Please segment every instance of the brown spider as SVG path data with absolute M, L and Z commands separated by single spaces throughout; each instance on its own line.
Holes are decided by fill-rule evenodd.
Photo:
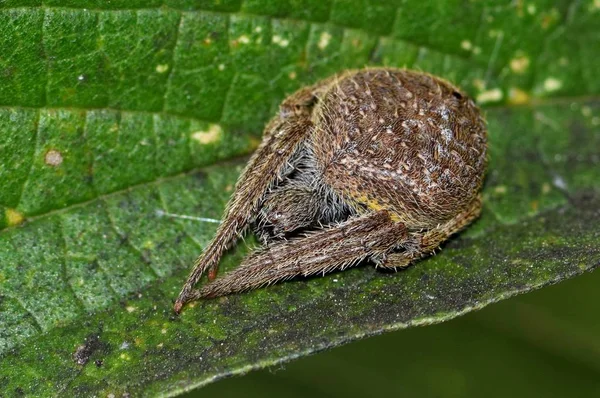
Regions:
M 480 189 L 486 166 L 486 127 L 483 117 L 473 101 L 449 82 L 428 74 L 407 70 L 378 68 L 346 72 L 301 89 L 284 100 L 277 115 L 266 126 L 263 141 L 240 177 L 216 235 L 197 261 L 174 306 L 177 313 L 186 302 L 248 290 L 300 275 L 304 276 L 346 268 L 368 258 L 382 268 L 401 268 L 434 251 L 442 242 L 478 217 L 481 207 Z M 265 245 L 246 257 L 239 268 L 214 281 L 222 254 L 251 226 Z M 199 289 L 193 288 L 206 270 L 210 282 Z

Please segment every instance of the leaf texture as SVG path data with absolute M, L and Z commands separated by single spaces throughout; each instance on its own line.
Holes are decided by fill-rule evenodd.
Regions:
M 441 322 L 493 302 L 594 269 L 600 262 L 600 177 L 600 137 L 598 59 L 600 13 L 595 2 L 540 2 L 493 5 L 484 3 L 353 0 L 267 2 L 263 0 L 185 1 L 6 0 L 0 3 L 0 346 L 0 389 L 10 395 L 99 394 L 172 395 L 224 376 L 282 361 L 383 331 Z M 302 86 L 339 71 L 371 65 L 403 66 L 438 74 L 465 88 L 485 109 L 489 125 L 490 160 L 481 219 L 443 247 L 441 253 L 399 273 L 384 273 L 365 266 L 327 277 L 286 283 L 250 293 L 197 304 L 176 318 L 170 307 L 194 259 L 214 233 L 217 225 L 192 218 L 219 218 L 247 155 L 258 145 L 262 127 L 285 96 Z M 242 245 L 224 260 L 225 270 L 235 266 L 247 250 Z

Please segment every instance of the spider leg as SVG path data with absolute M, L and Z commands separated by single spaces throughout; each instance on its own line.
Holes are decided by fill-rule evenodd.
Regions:
M 287 184 L 282 186 L 278 186 L 266 195 L 255 223 L 255 232 L 267 246 L 285 238 L 288 233 L 305 228 L 314 228 L 345 220 L 353 213 L 349 205 L 337 194 L 318 178 L 317 174 L 310 171 L 304 170 Z
M 387 211 L 379 212 L 355 217 L 340 224 L 316 232 L 312 232 L 301 238 L 279 243 L 253 253 L 236 269 L 197 290 L 190 292 L 188 299 L 210 298 L 253 289 L 298 276 L 305 276 L 333 271 L 355 265 L 362 260 L 388 252 L 397 245 L 398 240 L 406 237 L 407 231 L 403 224 L 392 221 Z
M 207 269 L 209 280 L 213 280 L 216 276 L 219 261 L 225 251 L 243 234 L 249 223 L 255 215 L 265 193 L 277 180 L 282 178 L 293 169 L 289 163 L 299 148 L 307 139 L 313 127 L 310 117 L 311 111 L 318 94 L 324 88 L 320 85 L 314 85 L 300 90 L 291 96 L 282 104 L 279 115 L 272 119 L 265 129 L 262 143 L 251 158 L 247 166 L 237 182 L 235 191 L 224 213 L 223 220 L 218 229 L 215 236 L 195 262 L 193 268 L 180 293 L 174 305 L 175 312 L 179 312 L 184 303 L 190 301 L 188 296 L 193 287 Z
M 479 195 L 473 201 L 464 211 L 445 223 L 424 232 L 412 232 L 408 234 L 408 238 L 404 242 L 400 242 L 399 246 L 404 247 L 405 251 L 391 253 L 385 256 L 385 259 L 378 266 L 389 268 L 404 268 L 408 266 L 416 260 L 432 253 L 439 247 L 442 242 L 446 241 L 449 237 L 468 225 L 480 215 L 482 203 Z
M 215 236 L 195 262 L 192 271 L 184 285 L 175 304 L 175 311 L 179 312 L 183 303 L 188 302 L 188 294 L 206 270 L 209 269 L 209 279 L 214 279 L 219 261 L 225 250 L 233 244 L 245 230 L 256 211 L 262 198 L 269 187 L 286 172 L 287 163 L 299 147 L 305 140 L 312 126 L 309 120 L 295 120 L 291 121 L 275 118 L 267 128 L 271 130 L 264 138 L 262 143 L 252 157 L 237 183 L 235 191 L 224 213 L 223 220 L 218 229 Z

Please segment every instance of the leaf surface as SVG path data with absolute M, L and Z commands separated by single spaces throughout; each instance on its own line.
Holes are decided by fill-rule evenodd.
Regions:
M 487 304 L 591 270 L 600 263 L 600 177 L 600 137 L 598 59 L 600 13 L 595 2 L 541 2 L 492 5 L 478 3 L 356 0 L 267 2 L 263 0 L 203 2 L 180 0 L 155 1 L 10 0 L 0 3 L 0 385 L 9 395 L 96 394 L 172 395 L 223 376 L 286 360 L 384 331 L 444 321 Z M 215 232 L 216 224 L 197 221 L 192 217 L 219 218 L 247 155 L 258 145 L 262 127 L 285 96 L 302 86 L 339 71 L 367 65 L 405 66 L 441 75 L 467 90 L 486 109 L 490 139 L 490 164 L 484 192 L 485 209 L 479 221 L 445 245 L 441 253 L 399 273 L 384 273 L 365 266 L 326 277 L 285 283 L 255 292 L 199 303 L 176 318 L 170 307 L 193 261 Z M 247 250 L 242 245 L 224 260 L 225 271 L 236 265 Z

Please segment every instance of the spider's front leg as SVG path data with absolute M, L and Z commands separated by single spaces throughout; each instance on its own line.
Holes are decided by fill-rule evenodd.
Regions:
M 215 236 L 195 263 L 192 271 L 184 285 L 174 305 L 175 312 L 179 312 L 184 304 L 192 300 L 189 294 L 204 272 L 208 270 L 209 281 L 214 279 L 218 268 L 218 263 L 224 252 L 243 234 L 251 220 L 256 216 L 257 210 L 267 190 L 280 179 L 293 170 L 293 165 L 289 164 L 294 155 L 307 139 L 313 127 L 310 117 L 311 111 L 315 101 L 314 94 L 320 87 L 316 86 L 302 89 L 290 97 L 282 105 L 280 114 L 271 121 L 266 127 L 262 143 L 251 158 L 246 168 L 237 182 L 234 194 L 227 206 L 221 223 Z
M 304 237 L 282 242 L 256 252 L 247 257 L 239 267 L 229 273 L 197 290 L 190 292 L 190 299 L 210 298 L 253 289 L 297 276 L 306 276 L 345 268 L 354 265 L 363 260 L 375 256 L 380 256 L 392 250 L 399 241 L 407 237 L 407 230 L 403 224 L 394 222 L 387 211 L 381 211 L 369 214 L 352 218 L 336 226 L 331 226 L 319 231 L 309 233 Z

